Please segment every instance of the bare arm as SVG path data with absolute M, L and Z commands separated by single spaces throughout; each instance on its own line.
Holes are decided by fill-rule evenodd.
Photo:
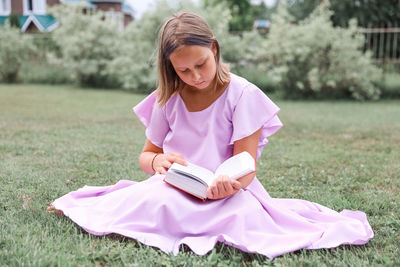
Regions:
M 255 173 L 253 173 L 240 178 L 241 179 L 236 180 L 231 180 L 228 176 L 222 175 L 218 177 L 214 181 L 212 185 L 208 188 L 207 193 L 207 197 L 211 199 L 219 199 L 228 197 L 236 193 L 242 188 L 246 188 L 253 180 L 255 176 Z M 235 155 L 244 151 L 247 151 L 255 160 L 256 158 L 258 144 L 261 132 L 261 128 L 251 135 L 239 140 L 234 142 L 234 149 L 233 154 Z
M 261 132 L 261 128 L 251 135 L 242 139 L 238 140 L 234 142 L 234 150 L 233 154 L 235 155 L 244 151 L 246 151 L 256 160 L 258 145 Z M 253 180 L 255 176 L 255 172 L 239 179 L 240 185 L 241 183 L 241 188 L 246 188 Z
M 187 164 L 181 154 L 173 152 L 171 152 L 164 154 L 163 149 L 155 145 L 147 139 L 146 139 L 144 147 L 139 158 L 139 163 L 141 168 L 145 173 L 152 174 L 156 173 L 165 174 L 174 161 L 175 162 L 185 165 Z

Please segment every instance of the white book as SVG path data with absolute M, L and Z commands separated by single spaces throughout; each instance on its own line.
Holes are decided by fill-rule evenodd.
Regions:
M 216 169 L 215 173 L 207 169 L 191 163 L 186 166 L 174 162 L 167 172 L 164 181 L 169 184 L 179 189 L 197 197 L 203 200 L 207 199 L 206 194 L 207 188 L 211 185 L 214 179 L 221 175 L 226 175 L 233 179 L 237 179 L 256 171 L 256 160 L 247 152 L 242 152 L 226 160 Z

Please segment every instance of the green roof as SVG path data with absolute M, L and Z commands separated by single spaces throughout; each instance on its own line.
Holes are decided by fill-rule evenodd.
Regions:
M 28 17 L 29 16 L 24 16 L 20 15 L 19 17 L 19 21 L 21 28 L 22 26 L 26 21 Z M 5 24 L 5 22 L 8 18 L 10 16 L 0 16 L 0 24 Z
M 19 21 L 21 29 L 23 27 L 30 16 L 35 18 L 37 23 L 39 23 L 43 30 L 46 31 L 52 26 L 56 24 L 57 22 L 55 18 L 51 15 L 31 15 L 29 16 L 19 15 Z M 10 16 L 0 16 L 0 24 L 5 24 L 5 22 L 8 18 Z
M 132 13 L 134 13 L 134 9 L 128 4 L 125 3 L 125 1 L 122 5 L 122 10 L 125 12 L 134 14 Z
M 51 15 L 34 15 L 34 16 L 39 22 L 46 31 L 50 26 L 51 26 L 55 24 L 57 22 L 55 18 Z
M 25 23 L 28 18 L 28 16 L 26 16 L 20 15 L 19 18 L 20 27 L 22 27 Z
M 7 21 L 8 16 L 0 16 L 0 24 L 5 24 L 6 19 Z
M 85 0 L 64 0 L 60 2 L 68 3 L 72 4 L 85 3 L 89 6 L 87 7 L 96 7 L 97 1 Z M 133 15 L 135 12 L 131 5 L 129 4 L 124 0 L 121 4 L 122 10 L 123 12 L 131 14 L 133 17 Z M 105 0 L 104 2 L 106 2 Z

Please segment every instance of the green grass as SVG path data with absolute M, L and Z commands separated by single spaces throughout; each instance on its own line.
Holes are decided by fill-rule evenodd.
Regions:
M 144 141 L 144 129 L 130 109 L 145 96 L 115 91 L 81 89 L 67 86 L 11 85 L 2 84 L 0 91 L 0 265 L 27 265 L 32 266 L 72 265 L 190 266 L 194 265 L 315 266 L 378 266 L 399 266 L 400 235 L 400 101 L 364 102 L 300 102 L 276 101 L 282 110 L 280 116 L 285 126 L 272 137 L 260 160 L 257 175 L 272 197 L 300 198 L 320 203 L 336 210 L 351 209 L 365 210 L 376 236 L 365 246 L 343 246 L 330 250 L 300 251 L 284 255 L 272 261 L 263 256 L 244 253 L 238 250 L 221 244 L 206 256 L 196 256 L 185 246 L 177 257 L 165 254 L 156 249 L 145 246 L 133 240 L 116 236 L 96 237 L 86 233 L 65 217 L 46 213 L 46 207 L 51 201 L 86 184 L 93 185 L 109 185 L 121 179 L 143 180 L 148 176 L 141 172 L 137 160 Z

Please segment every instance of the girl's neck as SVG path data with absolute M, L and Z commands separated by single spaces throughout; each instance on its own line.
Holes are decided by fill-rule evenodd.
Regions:
M 229 82 L 218 86 L 213 82 L 213 86 L 200 90 L 196 88 L 192 88 L 186 85 L 179 93 L 185 104 L 188 111 L 191 112 L 197 112 L 203 110 L 207 108 L 217 100 L 225 91 L 229 84 Z

